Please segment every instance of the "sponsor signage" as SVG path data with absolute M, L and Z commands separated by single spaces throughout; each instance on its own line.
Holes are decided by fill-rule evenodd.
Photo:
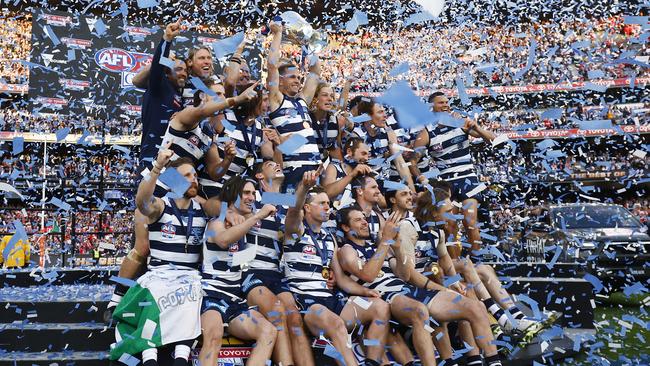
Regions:
M 78 91 L 82 91 L 89 87 L 90 86 L 90 82 L 82 80 L 66 79 L 61 78 L 63 79 L 59 79 L 59 82 L 65 89 Z
M 85 50 L 91 47 L 92 47 L 92 41 L 90 40 L 74 38 L 64 37 L 60 39 L 62 43 L 63 43 L 70 48 L 81 49 Z
M 576 129 L 555 129 L 545 130 L 523 131 L 511 131 L 503 133 L 510 139 L 535 139 L 558 138 L 572 138 L 589 137 L 626 134 L 645 134 L 650 133 L 650 125 L 639 126 L 631 125 L 623 125 L 610 129 L 603 129 L 583 130 L 575 128 Z
M 42 15 L 42 19 L 47 23 L 45 24 L 56 26 L 66 26 L 72 24 L 73 24 L 73 18 L 70 16 L 63 15 L 59 15 L 43 13 Z

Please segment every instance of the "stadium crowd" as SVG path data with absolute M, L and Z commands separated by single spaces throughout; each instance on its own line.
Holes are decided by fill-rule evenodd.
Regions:
M 550 150 L 552 155 L 559 151 L 561 154 L 552 157 L 543 151 L 525 152 L 520 148 L 514 152 L 501 155 L 483 151 L 478 148 L 473 156 L 479 172 L 480 180 L 486 182 L 517 184 L 524 181 L 533 182 L 560 181 L 568 180 L 573 181 L 590 180 L 573 175 L 581 173 L 616 172 L 620 176 L 599 177 L 603 180 L 631 179 L 635 177 L 641 177 L 646 174 L 650 165 L 650 156 L 640 157 L 634 155 L 635 148 L 629 150 L 609 146 L 593 148 L 592 144 L 579 144 L 573 143 L 560 144 L 555 148 Z M 596 179 L 596 175 L 590 179 Z
M 442 88 L 454 88 L 456 78 L 461 77 L 466 87 L 555 83 L 569 81 L 579 81 L 647 75 L 648 70 L 634 65 L 614 62 L 624 51 L 635 50 L 639 56 L 648 56 L 648 42 L 637 42 L 642 30 L 637 26 L 623 24 L 621 16 L 595 21 L 575 20 L 558 24 L 554 22 L 510 26 L 498 25 L 486 26 L 470 23 L 455 27 L 423 28 L 407 28 L 392 32 L 362 31 L 357 35 L 341 33 L 333 34 L 331 45 L 324 52 L 324 76 L 330 80 L 344 80 L 352 71 L 358 78 L 352 91 L 380 92 L 397 79 L 406 78 L 412 86 L 424 90 L 434 90 Z M 525 68 L 529 54 L 529 47 L 532 40 L 537 43 L 535 67 L 518 76 L 518 71 Z M 393 68 L 404 63 L 408 64 L 407 74 L 392 77 L 390 73 Z
M 580 128 L 581 121 L 598 120 L 609 120 L 615 125 L 647 126 L 650 122 L 650 105 L 646 104 L 631 105 L 610 105 L 594 106 L 590 108 L 585 108 L 581 105 L 574 107 L 561 108 L 561 115 L 557 118 L 544 117 L 544 113 L 549 110 L 520 110 L 485 112 L 478 115 L 477 120 L 481 124 L 496 132 L 505 132 L 527 130 L 573 129 Z
M 99 120 L 88 117 L 71 116 L 55 114 L 41 114 L 35 115 L 25 110 L 7 109 L 2 109 L 0 112 L 0 131 L 19 131 L 35 133 L 54 133 L 59 130 L 69 128 L 71 133 L 76 134 L 88 133 L 94 135 L 100 135 L 104 133 L 107 135 L 136 135 L 140 133 L 139 127 L 132 124 L 125 123 L 123 119 L 117 119 Z
M 100 181 L 107 185 L 115 185 L 128 186 L 133 184 L 134 178 L 132 155 L 137 153 L 124 148 L 127 153 L 117 150 L 103 152 L 96 147 L 80 148 L 72 148 L 68 145 L 60 144 L 48 145 L 47 162 L 43 162 L 43 143 L 26 143 L 24 149 L 18 156 L 14 156 L 10 144 L 0 145 L 0 156 L 2 160 L 0 164 L 0 178 L 25 179 L 34 182 L 42 180 L 45 172 L 45 177 L 55 185 L 59 184 L 63 180 L 67 181 L 68 185 L 78 182 L 97 185 Z
M 29 73 L 29 68 L 25 64 L 18 61 L 19 60 L 29 61 L 29 56 L 31 41 L 31 14 L 19 15 L 10 12 L 0 15 L 0 48 L 3 52 L 0 55 L 0 82 L 11 84 L 23 84 L 28 81 Z

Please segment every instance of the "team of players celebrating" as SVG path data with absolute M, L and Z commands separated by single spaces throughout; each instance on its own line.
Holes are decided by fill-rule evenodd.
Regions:
M 451 340 L 458 337 L 466 344 L 463 353 L 467 365 L 501 365 L 497 347 L 501 338 L 515 340 L 540 330 L 544 324 L 524 316 L 503 288 L 491 266 L 474 263 L 482 246 L 477 214 L 481 189 L 469 154 L 469 136 L 492 140 L 494 135 L 467 118 L 462 126 L 431 125 L 414 132 L 399 127 L 399 115 L 390 116 L 381 104 L 361 96 L 347 102 L 348 81 L 338 102 L 333 87 L 319 77 L 319 61 L 312 55 L 302 68 L 281 59 L 282 23 L 271 22 L 266 82 L 253 81 L 243 55 L 244 41 L 231 57 L 222 78 L 214 75 L 210 48 L 193 48 L 185 61 L 171 57 L 171 44 L 182 29 L 180 21 L 167 25 L 150 67 L 136 76 L 133 83 L 146 89 L 142 118 L 141 179 L 136 196 L 135 245 L 121 266 L 120 277 L 135 278 L 144 271 L 172 279 L 190 274 L 201 274 L 202 302 L 196 318 L 200 323 L 202 346 L 198 357 L 201 365 L 215 365 L 226 326 L 229 334 L 255 343 L 246 365 L 314 365 L 310 337 L 325 337 L 331 344 L 336 362 L 350 366 L 359 364 L 351 348 L 351 334 L 363 345 L 366 366 L 388 364 L 389 354 L 398 364 L 413 365 L 414 356 L 403 338 L 409 334 L 421 365 L 436 365 L 436 356 L 448 366 L 458 362 Z M 193 338 L 174 343 L 175 365 L 187 364 Z M 451 113 L 447 98 L 440 92 L 428 98 L 434 112 Z M 157 365 L 157 351 L 153 348 L 141 352 L 144 366 Z M 108 309 L 115 307 L 128 288 L 118 284 Z M 168 169 L 184 179 L 172 184 L 159 176 Z M 175 196 L 167 194 L 179 186 L 188 187 Z M 245 260 L 236 259 L 246 251 L 251 255 Z

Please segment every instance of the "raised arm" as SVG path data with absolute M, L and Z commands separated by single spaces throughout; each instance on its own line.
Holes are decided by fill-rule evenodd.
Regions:
M 149 80 L 151 69 L 151 64 L 147 65 L 136 74 L 132 79 L 132 84 L 136 87 L 140 89 L 147 89 L 149 84 Z
M 206 158 L 205 160 L 207 172 L 210 177 L 213 181 L 219 181 L 226 173 L 236 154 L 235 144 L 234 141 L 227 141 L 224 146 L 224 158 L 220 158 L 217 145 L 213 143 L 206 154 Z
M 319 175 L 321 175 L 322 167 L 321 165 L 317 171 L 308 171 L 303 174 L 303 179 L 299 184 L 295 192 L 296 198 L 295 206 L 288 208 L 285 221 L 285 240 L 293 239 L 293 234 L 302 235 L 304 228 L 302 227 L 303 215 L 304 217 L 303 208 L 305 203 L 307 191 L 315 185 Z
M 278 71 L 280 60 L 280 50 L 282 38 L 282 30 L 283 28 L 281 23 L 276 21 L 270 22 L 270 27 L 273 37 L 270 47 L 267 59 L 267 88 L 269 91 L 269 101 L 271 110 L 274 110 L 278 108 L 282 102 L 283 96 L 279 88 L 279 71 Z
M 149 219 L 149 223 L 154 222 L 162 213 L 164 209 L 164 202 L 159 198 L 153 196 L 155 189 L 157 180 L 161 172 L 161 169 L 168 165 L 173 154 L 173 151 L 169 149 L 171 142 L 167 142 L 160 150 L 151 170 L 148 177 L 145 177 L 140 183 L 136 196 L 136 206 L 141 213 Z
M 351 174 L 346 174 L 342 179 L 338 180 L 336 178 L 336 171 L 333 165 L 331 163 L 327 169 L 327 174 L 323 181 L 324 188 L 330 199 L 338 197 L 352 181 L 355 177 L 370 174 L 372 173 L 372 169 L 368 165 L 362 164 L 358 164 L 354 169 Z
M 228 248 L 229 245 L 236 242 L 245 236 L 247 232 L 261 220 L 275 213 L 276 211 L 276 206 L 266 204 L 260 210 L 248 218 L 242 223 L 226 228 L 225 223 L 214 219 L 210 225 L 214 225 L 211 229 L 214 234 L 208 240 L 215 243 L 220 247 L 224 249 Z
M 491 142 L 497 137 L 493 132 L 482 127 L 475 120 L 470 118 L 465 118 L 465 124 L 463 128 L 468 133 L 472 136 L 478 138 L 482 138 L 490 142 Z
M 263 128 L 263 142 L 260 148 L 261 153 L 263 158 L 270 159 L 274 159 L 276 149 L 281 143 L 280 137 L 275 128 Z
M 314 97 L 315 92 L 317 87 L 320 80 L 320 76 L 321 70 L 320 65 L 320 61 L 317 55 L 315 53 L 312 57 L 316 58 L 316 60 L 309 60 L 313 62 L 310 64 L 308 70 L 309 72 L 306 78 L 303 88 L 302 93 L 302 97 L 308 105 L 310 105 Z
M 343 246 L 338 252 L 339 256 L 339 262 L 343 270 L 354 275 L 365 282 L 371 282 L 375 280 L 379 273 L 390 248 L 390 244 L 396 244 L 395 240 L 397 236 L 397 214 L 393 213 L 383 226 L 381 238 L 378 243 L 375 253 L 369 260 L 362 264 L 355 249 L 350 246 Z
M 423 154 L 419 152 L 427 148 L 427 146 L 429 143 L 429 135 L 427 129 L 423 128 L 419 133 L 415 140 L 413 148 L 414 152 L 412 155 L 411 164 L 409 168 L 412 175 L 414 177 L 421 183 L 425 183 L 428 179 L 422 176 L 420 171 L 418 167 L 418 164 L 421 159 Z
M 181 17 L 176 22 L 168 24 L 165 29 L 162 42 L 157 47 L 150 66 L 148 75 L 140 75 L 139 80 L 137 79 L 134 81 L 141 83 L 144 79 L 148 79 L 148 88 L 154 93 L 159 91 L 161 87 L 163 79 L 165 77 L 164 66 L 160 64 L 161 56 L 168 58 L 170 53 L 170 46 L 175 37 L 179 35 L 181 30 Z M 145 73 L 144 69 L 141 73 Z
M 237 82 L 239 81 L 241 65 L 243 61 L 242 54 L 246 44 L 246 39 L 244 35 L 244 38 L 234 53 L 231 57 L 228 64 L 226 68 L 226 76 L 224 82 L 225 95 L 229 97 L 233 96 L 236 89 Z
M 344 245 L 337 253 L 339 257 L 338 259 L 342 269 L 347 272 L 368 283 L 374 281 L 378 275 L 389 250 L 389 246 L 386 241 L 380 241 L 375 253 L 372 257 L 363 264 L 355 249 L 348 245 Z
M 198 107 L 186 107 L 175 115 L 174 120 L 186 127 L 194 126 L 203 119 L 213 116 L 216 113 L 227 108 L 231 108 L 246 102 L 257 96 L 255 89 L 260 82 L 257 82 L 248 88 L 240 95 L 223 100 L 211 100 Z
M 350 77 L 347 77 L 341 92 L 340 98 L 338 104 L 338 109 L 342 111 L 345 111 L 348 104 L 350 88 L 354 79 Z
M 415 193 L 415 188 L 411 174 L 409 169 L 402 155 L 400 150 L 396 147 L 398 145 L 398 141 L 395 133 L 392 129 L 388 129 L 387 133 L 391 155 L 400 154 L 394 160 L 393 158 L 393 163 L 401 178 L 408 186 Z

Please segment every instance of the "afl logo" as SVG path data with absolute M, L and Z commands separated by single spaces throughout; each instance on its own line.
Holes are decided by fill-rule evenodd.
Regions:
M 239 243 L 233 243 L 229 245 L 228 251 L 231 253 L 238 252 L 239 250 Z
M 198 136 L 194 135 L 193 135 L 188 138 L 188 139 L 191 144 L 198 147 L 199 143 L 199 139 Z
M 316 254 L 316 248 L 312 245 L 305 245 L 302 251 L 303 254 L 314 255 Z
M 173 238 L 176 232 L 176 229 L 174 225 L 170 223 L 168 223 L 161 226 L 162 237 L 169 239 Z
M 98 51 L 95 55 L 95 61 L 100 68 L 113 72 L 127 72 L 132 70 L 136 65 L 136 60 L 132 54 L 122 49 L 114 48 L 105 48 Z

